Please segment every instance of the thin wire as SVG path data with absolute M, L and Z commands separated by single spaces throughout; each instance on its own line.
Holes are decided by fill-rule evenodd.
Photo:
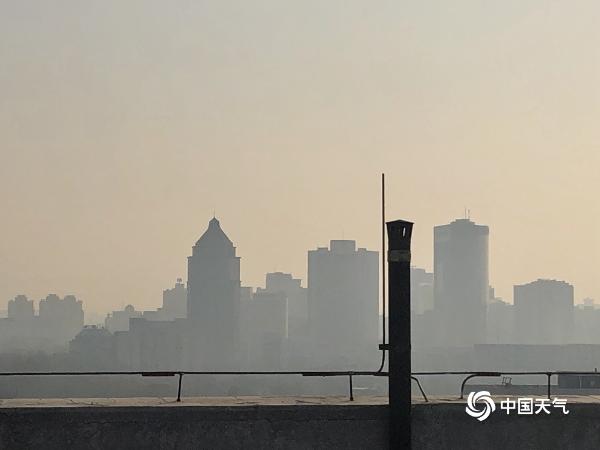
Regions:
M 382 314 L 382 343 L 384 347 L 381 349 L 382 353 L 382 357 L 380 366 L 377 372 L 382 372 L 385 365 L 386 353 L 385 347 L 386 341 L 386 287 L 385 248 L 385 175 L 383 172 L 381 175 L 381 239 L 381 254 L 382 276 L 382 305 L 383 309 Z

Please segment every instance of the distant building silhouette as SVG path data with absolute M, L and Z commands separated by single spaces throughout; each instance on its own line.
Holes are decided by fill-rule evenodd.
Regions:
M 425 269 L 415 267 L 411 267 L 411 310 L 416 314 L 422 314 L 427 311 L 432 310 L 434 306 L 433 296 L 434 282 L 434 274 L 426 271 Z
M 181 278 L 178 278 L 174 287 L 163 291 L 163 306 L 159 310 L 163 316 L 162 320 L 173 320 L 187 317 L 187 290 Z
M 170 321 L 185 318 L 187 314 L 187 290 L 181 278 L 178 278 L 174 287 L 163 291 L 163 306 L 155 310 L 143 311 L 137 311 L 133 305 L 127 305 L 123 310 L 110 312 L 105 319 L 105 328 L 112 333 L 119 331 L 125 331 L 129 330 L 129 319 L 141 317 L 149 321 Z
M 250 299 L 245 300 L 242 305 L 243 317 L 242 331 L 245 354 L 245 367 L 252 369 L 263 369 L 274 370 L 281 369 L 284 363 L 283 358 L 288 337 L 288 299 L 283 291 L 269 292 L 259 288 Z
M 411 335 L 413 347 L 420 347 L 430 345 L 434 343 L 437 326 L 435 322 L 435 316 L 433 312 L 434 302 L 434 274 L 429 272 L 424 269 L 416 267 L 411 267 Z
M 129 330 L 129 322 L 131 318 L 141 317 L 142 312 L 136 310 L 133 305 L 128 305 L 121 311 L 113 311 L 112 313 L 108 314 L 105 320 L 105 327 L 109 332 L 114 333 L 118 331 L 125 331 Z
M 25 295 L 18 295 L 14 299 L 9 301 L 7 307 L 7 316 L 9 319 L 13 319 L 17 321 L 24 321 L 33 320 L 34 316 L 34 304 L 33 300 L 29 300 Z
M 576 306 L 574 310 L 574 322 L 573 343 L 590 344 L 600 343 L 600 336 L 598 332 L 600 329 L 600 309 L 595 303 L 594 299 L 590 298 L 584 298 L 582 304 Z
M 24 295 L 19 295 L 7 303 L 7 317 L 0 320 L 0 349 L 4 352 L 26 352 L 39 351 L 48 353 L 67 350 L 69 341 L 82 329 L 84 322 L 84 315 L 81 301 L 71 295 L 67 295 L 62 299 L 54 294 L 50 294 L 39 302 L 39 314 L 35 315 L 34 303 Z
M 487 226 L 478 225 L 468 219 L 459 219 L 449 224 L 434 227 L 434 296 L 436 317 L 438 321 L 439 342 L 448 345 L 467 346 L 486 342 L 486 306 L 488 299 L 489 280 L 488 269 L 488 242 L 489 230 Z
M 544 279 L 539 279 L 526 284 L 514 286 L 514 297 L 516 332 L 517 341 L 521 344 L 568 344 L 572 342 L 574 313 L 574 289 L 572 285 L 564 281 Z
M 193 247 L 192 256 L 188 257 L 188 287 L 187 298 L 188 324 L 196 348 L 194 360 L 198 360 L 203 368 L 215 369 L 234 366 L 238 356 L 239 345 L 240 311 L 240 258 L 236 256 L 236 250 L 233 244 L 223 231 L 218 220 L 214 218 L 209 221 L 208 228 Z
M 241 303 L 248 301 L 252 299 L 254 294 L 254 289 L 251 287 L 247 286 L 244 286 L 240 287 L 240 297 Z
M 113 336 L 107 329 L 94 325 L 87 325 L 69 342 L 69 352 L 79 365 L 89 370 L 106 370 L 115 368 L 114 349 L 114 343 Z
M 175 321 L 152 321 L 139 317 L 130 319 L 129 331 L 123 332 L 116 332 L 114 336 L 116 352 L 116 360 L 120 366 L 136 370 L 172 370 L 176 368 L 190 369 L 191 367 L 185 364 L 184 357 L 184 347 L 185 343 L 184 328 L 185 319 L 179 319 Z
M 283 293 L 287 300 L 288 334 L 293 339 L 305 337 L 308 320 L 308 308 L 307 289 L 303 287 L 301 279 L 295 278 L 290 273 L 276 272 L 266 274 L 266 282 L 265 289 L 258 288 L 256 292 L 277 293 Z
M 307 296 L 307 290 L 301 286 L 301 280 L 293 277 L 290 273 L 276 272 L 266 274 L 265 288 L 258 287 L 254 293 L 251 287 L 241 287 L 241 323 L 242 343 L 244 354 L 244 367 L 276 369 L 293 366 L 298 368 L 298 362 L 302 360 L 306 353 L 308 333 L 306 329 L 308 321 Z
M 84 327 L 84 314 L 82 302 L 72 295 L 67 295 L 62 299 L 58 296 L 50 293 L 47 297 L 39 302 L 39 314 L 40 326 L 45 329 L 45 334 L 58 346 L 64 346 Z
M 356 249 L 355 240 L 332 240 L 329 248 L 320 248 L 308 252 L 308 310 L 309 330 L 312 347 L 310 363 L 322 367 L 339 368 L 364 367 L 368 364 L 376 364 L 377 356 L 379 304 L 378 274 L 378 252 L 367 250 L 363 248 Z
M 487 343 L 492 344 L 508 344 L 517 343 L 514 332 L 514 306 L 500 299 L 502 298 L 492 297 L 487 306 L 487 322 L 486 326 L 487 336 Z
M 208 228 L 192 248 L 192 255 L 188 257 L 188 289 L 179 278 L 174 287 L 163 291 L 163 306 L 155 310 L 139 312 L 129 305 L 124 311 L 115 311 L 106 318 L 106 329 L 114 333 L 115 356 L 118 366 L 135 370 L 164 370 L 178 368 L 189 370 L 233 370 L 239 365 L 240 353 L 240 258 L 236 256 L 233 244 L 222 230 L 217 219 L 213 218 L 209 223 Z

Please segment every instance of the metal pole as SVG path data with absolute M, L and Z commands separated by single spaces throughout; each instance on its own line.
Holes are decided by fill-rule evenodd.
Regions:
M 411 449 L 411 347 L 410 308 L 410 265 L 411 257 L 410 248 L 413 223 L 401 220 L 387 222 L 388 244 L 388 277 L 389 353 L 389 396 L 390 418 L 390 448 L 397 449 Z
M 181 390 L 183 373 L 179 373 L 178 387 L 178 391 L 177 400 L 175 401 L 180 402 L 181 400 Z
M 382 347 L 381 345 L 382 357 L 380 371 L 384 371 L 386 352 L 386 274 L 385 257 L 386 259 L 385 250 L 386 249 L 385 240 L 386 235 L 385 230 L 386 225 L 385 222 L 385 174 L 382 172 L 381 183 L 381 199 L 382 203 L 381 208 L 381 257 L 382 289 Z

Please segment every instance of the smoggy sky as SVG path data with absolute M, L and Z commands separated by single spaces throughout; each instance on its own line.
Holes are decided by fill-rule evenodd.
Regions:
M 575 284 L 576 302 L 587 296 L 600 298 L 599 256 L 600 70 L 600 4 L 596 1 L 503 0 L 407 1 L 306 0 L 202 1 L 54 1 L 2 0 L 0 4 L 0 305 L 22 292 L 37 300 L 50 292 L 80 296 L 87 311 L 105 312 L 132 303 L 141 308 L 156 308 L 163 292 L 179 276 L 187 278 L 187 257 L 215 211 L 242 259 L 242 284 L 263 285 L 266 271 L 283 270 L 306 279 L 306 251 L 343 237 L 374 250 L 380 248 L 379 176 L 385 170 L 388 182 L 388 218 L 414 220 L 413 260 L 416 265 L 432 269 L 433 226 L 461 217 L 466 206 L 475 222 L 490 225 L 490 280 L 499 295 L 512 302 L 512 285 L 540 277 L 561 278 Z

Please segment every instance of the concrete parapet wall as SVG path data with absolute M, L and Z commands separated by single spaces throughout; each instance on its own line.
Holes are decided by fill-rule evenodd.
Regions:
M 0 449 L 157 449 L 265 449 L 269 448 L 304 449 L 352 449 L 385 448 L 387 441 L 386 423 L 387 408 L 380 406 L 344 406 L 317 405 L 310 406 L 160 407 L 68 407 L 0 408 Z
M 68 406 L 0 407 L 0 449 L 159 449 L 386 449 L 388 444 L 388 405 L 267 405 L 245 406 L 183 406 Z M 555 413 L 548 415 L 519 416 L 497 411 L 482 423 L 464 413 L 464 404 L 456 403 L 414 404 L 412 425 L 414 449 L 483 449 L 487 450 L 502 449 L 600 449 L 600 403 L 575 403 L 569 405 L 570 414 Z
M 560 412 L 553 412 L 549 415 L 544 414 L 534 415 L 517 415 L 514 410 L 509 416 L 503 411 L 496 410 L 486 421 L 480 422 L 465 413 L 465 405 L 458 403 L 432 403 L 413 406 L 412 428 L 413 448 L 418 449 L 454 450 L 455 449 L 468 450 L 472 449 L 483 450 L 507 449 L 512 450 L 559 450 L 600 449 L 600 403 L 576 403 L 568 405 L 569 415 L 564 415 Z

